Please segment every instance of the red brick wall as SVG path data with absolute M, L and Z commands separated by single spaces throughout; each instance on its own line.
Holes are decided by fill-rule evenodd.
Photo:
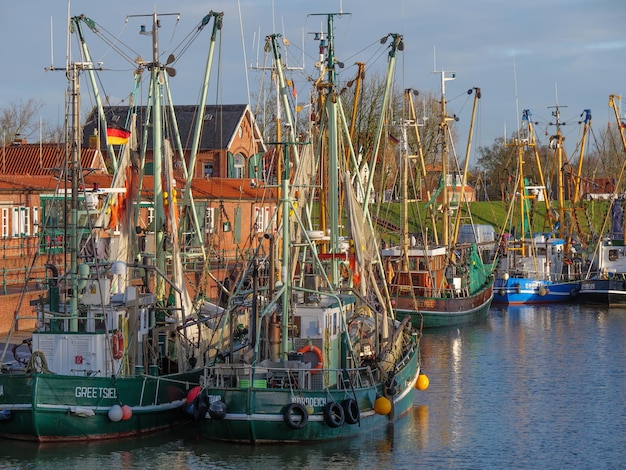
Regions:
M 21 294 L 0 295 L 0 334 L 4 334 L 8 333 L 11 327 L 17 306 L 20 300 Z M 30 305 L 30 301 L 39 299 L 42 291 L 33 291 L 25 294 L 21 306 L 21 316 L 34 316 L 33 306 Z M 25 331 L 34 329 L 36 325 L 36 320 L 34 319 L 21 319 L 16 327 L 20 331 Z

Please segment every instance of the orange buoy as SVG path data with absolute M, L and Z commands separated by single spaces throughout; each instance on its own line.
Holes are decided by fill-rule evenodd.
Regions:
M 379 396 L 375 401 L 374 405 L 374 409 L 376 413 L 382 415 L 386 415 L 390 413 L 391 409 L 391 402 L 385 397 Z
M 427 389 L 429 385 L 429 381 L 428 377 L 424 374 L 420 373 L 416 382 L 415 388 L 421 391 L 425 390 Z

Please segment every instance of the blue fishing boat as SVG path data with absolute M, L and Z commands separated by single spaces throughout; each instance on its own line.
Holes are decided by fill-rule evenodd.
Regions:
M 509 212 L 513 215 L 515 206 L 519 211 L 519 226 L 514 228 L 519 235 L 515 238 L 509 234 L 500 235 L 493 303 L 500 304 L 541 304 L 570 301 L 578 296 L 582 277 L 583 261 L 574 245 L 571 230 L 566 230 L 561 222 L 565 220 L 561 180 L 558 192 L 558 213 L 551 207 L 538 156 L 530 110 L 524 110 L 522 118 L 523 126 L 518 135 L 511 143 L 517 150 L 518 163 L 517 174 L 517 191 Z M 536 201 L 542 201 L 546 206 L 546 214 L 552 225 L 552 231 L 547 233 L 533 233 L 532 228 L 532 217 Z M 530 185 L 524 174 L 524 158 L 526 149 L 533 152 L 537 162 L 541 183 L 539 187 Z M 563 165 L 564 151 L 561 145 L 564 139 L 559 130 L 551 139 L 550 145 L 554 150 L 559 169 Z

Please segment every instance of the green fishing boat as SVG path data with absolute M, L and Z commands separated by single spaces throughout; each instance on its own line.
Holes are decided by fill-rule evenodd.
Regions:
M 67 209 L 63 230 L 68 234 L 60 250 L 47 265 L 47 296 L 36 305 L 37 325 L 24 358 L 15 353 L 15 360 L 8 361 L 8 340 L 2 353 L 0 381 L 0 437 L 41 442 L 121 438 L 165 429 L 192 419 L 186 412 L 188 393 L 198 384 L 202 369 L 198 354 L 191 350 L 194 337 L 183 327 L 191 315 L 192 305 L 184 282 L 178 238 L 178 222 L 172 172 L 172 157 L 161 129 L 161 109 L 169 68 L 159 62 L 157 39 L 159 20 L 154 12 L 152 34 L 152 60 L 141 64 L 137 76 L 144 70 L 150 70 L 150 108 L 153 118 L 142 127 L 151 131 L 155 164 L 153 193 L 155 253 L 139 250 L 136 234 L 137 193 L 143 165 L 136 165 L 139 154 L 134 117 L 128 122 L 129 132 L 119 129 L 110 133 L 123 142 L 111 188 L 86 187 L 84 180 L 90 169 L 80 167 L 81 132 L 80 123 L 80 75 L 94 71 L 91 61 L 69 62 L 64 69 L 69 81 L 68 115 L 72 126 L 67 148 L 67 161 L 61 171 L 60 192 L 46 209 L 48 216 L 41 229 L 42 247 L 55 229 L 46 224 Z M 72 18 L 72 29 L 82 37 L 81 21 L 95 29 L 95 23 L 83 16 Z M 221 14 L 209 14 L 201 26 L 214 19 L 214 29 L 221 27 Z M 83 53 L 88 58 L 88 49 L 83 45 Z
M 327 14 L 327 32 L 317 35 L 326 57 L 320 64 L 321 73 L 317 85 L 322 92 L 319 103 L 320 129 L 310 140 L 324 139 L 315 153 L 307 143 L 296 142 L 293 122 L 288 111 L 287 87 L 277 35 L 267 37 L 266 51 L 272 51 L 281 102 L 285 104 L 288 134 L 279 146 L 282 151 L 279 211 L 272 220 L 276 230 L 266 231 L 230 296 L 212 355 L 213 363 L 207 366 L 189 410 L 198 418 L 201 433 L 206 439 L 250 443 L 307 443 L 361 435 L 375 428 L 383 428 L 411 409 L 420 371 L 419 350 L 420 332 L 413 329 L 408 319 L 402 322 L 396 320 L 384 287 L 376 284 L 383 274 L 368 209 L 358 203 L 349 170 L 341 164 L 346 158 L 338 151 L 342 102 L 336 88 L 333 25 L 336 14 Z M 310 182 L 320 181 L 327 192 L 327 213 L 315 219 L 310 216 L 318 187 Z M 306 170 L 327 167 L 326 179 L 319 180 Z M 346 206 L 346 219 L 339 219 L 340 187 Z M 401 35 L 394 35 L 390 56 L 394 57 Z M 330 229 L 326 231 L 310 222 L 323 219 Z

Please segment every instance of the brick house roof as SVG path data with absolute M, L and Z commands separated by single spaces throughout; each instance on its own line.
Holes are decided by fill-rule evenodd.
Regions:
M 58 175 L 65 164 L 66 148 L 65 144 L 30 144 L 20 143 L 3 147 L 0 156 L 0 175 L 46 175 L 50 177 Z M 94 169 L 94 173 L 107 174 L 106 165 L 99 150 L 83 148 L 81 152 L 81 164 L 84 169 Z
M 228 149 L 242 120 L 248 116 L 252 120 L 255 135 L 260 139 L 260 132 L 254 120 L 249 106 L 245 104 L 233 104 L 229 105 L 206 105 L 201 137 L 199 144 L 199 151 L 209 150 Z M 194 131 L 195 119 L 198 113 L 198 106 L 192 105 L 175 105 L 174 110 L 182 144 L 184 148 L 189 148 Z M 128 106 L 104 106 L 104 112 L 108 123 L 112 123 L 124 127 L 129 110 Z M 89 138 L 99 126 L 97 114 L 97 109 L 94 108 L 87 118 L 83 131 L 85 147 L 89 145 Z M 145 120 L 146 106 L 137 106 L 137 114 L 138 132 L 142 136 Z M 149 128 L 147 149 L 152 151 L 152 133 Z M 100 131 L 100 148 L 104 148 L 106 144 L 104 136 L 104 131 Z M 261 142 L 261 147 L 265 150 L 264 146 Z
M 276 193 L 274 188 L 252 187 L 250 179 L 216 178 L 209 179 L 197 179 L 192 182 L 193 197 L 199 200 L 261 200 L 276 201 Z M 58 185 L 58 179 L 51 176 L 7 175 L 0 175 L 0 192 L 9 192 L 38 191 L 45 192 L 54 191 Z M 95 184 L 100 188 L 109 188 L 113 178 L 109 175 L 90 174 L 85 176 L 85 185 L 89 188 Z M 151 198 L 154 181 L 153 176 L 143 176 L 142 195 L 144 199 Z M 177 179 L 177 188 L 184 188 L 184 179 Z

